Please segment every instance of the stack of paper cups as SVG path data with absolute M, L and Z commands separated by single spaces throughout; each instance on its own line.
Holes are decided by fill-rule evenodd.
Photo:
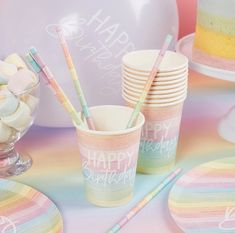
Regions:
M 174 166 L 178 141 L 178 140 L 183 104 L 187 95 L 188 71 L 188 61 L 186 57 L 180 54 L 173 52 L 167 51 L 161 64 L 157 75 L 153 83 L 142 108 L 142 112 L 145 116 L 146 120 L 142 132 L 139 155 L 138 166 L 138 171 L 145 173 L 159 173 L 168 171 Z M 128 106 L 134 107 L 138 100 L 150 75 L 151 70 L 153 66 L 159 51 L 155 50 L 143 50 L 139 51 L 135 51 L 127 54 L 123 57 L 122 74 L 122 95 Z

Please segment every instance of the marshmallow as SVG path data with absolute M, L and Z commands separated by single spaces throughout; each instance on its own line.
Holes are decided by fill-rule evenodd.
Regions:
M 4 61 L 8 63 L 13 64 L 17 67 L 17 69 L 27 68 L 27 66 L 23 60 L 18 54 L 14 53 L 6 57 Z
M 19 102 L 17 98 L 8 90 L 7 90 L 5 86 L 3 86 L 0 90 L 0 117 L 5 117 L 10 115 L 14 113 L 17 109 Z
M 0 123 L 0 143 L 4 143 L 8 142 L 12 134 L 12 130 L 9 126 L 5 125 L 1 120 Z
M 11 76 L 15 74 L 17 72 L 17 68 L 14 64 L 10 64 L 6 62 L 0 60 L 0 73 L 7 76 Z
M 0 85 L 4 85 L 8 83 L 8 79 L 7 76 L 3 75 L 0 73 Z
M 19 131 L 22 131 L 30 125 L 32 121 L 31 113 L 30 109 L 24 102 L 20 101 L 20 103 L 16 111 L 16 112 L 11 115 L 6 117 L 2 117 L 2 122 L 11 127 Z
M 36 98 L 35 96 L 28 94 L 26 94 L 22 96 L 21 99 L 21 100 L 27 104 L 31 111 L 32 112 L 36 109 L 36 105 L 37 106 L 39 102 L 39 98 Z
M 31 71 L 27 69 L 20 69 L 16 74 L 10 77 L 8 84 L 8 89 L 14 93 L 17 94 L 19 94 L 25 91 L 29 88 L 36 84 L 37 80 L 37 79 L 34 73 Z

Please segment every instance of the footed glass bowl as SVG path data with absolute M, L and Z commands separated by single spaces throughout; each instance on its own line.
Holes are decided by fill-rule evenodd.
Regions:
M 39 79 L 37 76 L 35 83 L 20 93 L 15 94 L 9 90 L 7 85 L 1 85 L 0 88 L 0 177 L 7 177 L 20 174 L 26 171 L 32 164 L 31 158 L 27 155 L 18 153 L 15 149 L 15 144 L 28 130 L 33 123 L 35 115 L 39 101 Z

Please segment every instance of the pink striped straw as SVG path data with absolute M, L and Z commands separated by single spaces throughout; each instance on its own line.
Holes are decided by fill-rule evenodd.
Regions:
M 159 70 L 159 67 L 164 57 L 166 51 L 170 44 L 172 40 L 172 35 L 167 35 L 162 48 L 158 55 L 151 72 L 150 75 L 149 79 L 147 80 L 143 91 L 133 111 L 129 121 L 127 125 L 127 128 L 129 128 L 133 127 L 138 117 L 139 113 L 141 110 L 143 104 L 147 96 L 155 77 Z
M 82 89 L 79 81 L 77 72 L 71 56 L 70 53 L 69 48 L 66 41 L 61 27 L 57 27 L 56 30 L 58 34 L 59 41 L 63 51 L 65 59 L 67 63 L 68 68 L 70 72 L 73 83 L 76 91 L 79 98 L 83 113 L 83 115 L 84 115 L 89 129 L 94 130 L 95 130 L 95 126 L 89 109 L 86 101 L 85 96 Z
M 167 177 L 154 189 L 148 194 L 129 211 L 123 218 L 108 231 L 108 233 L 115 233 L 117 232 L 125 225 L 142 209 L 161 191 L 172 181 L 183 171 L 181 170 L 183 169 L 179 168 L 174 171 Z

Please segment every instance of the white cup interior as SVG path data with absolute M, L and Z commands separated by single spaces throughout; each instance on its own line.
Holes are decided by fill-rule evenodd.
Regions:
M 138 50 L 129 53 L 124 56 L 122 62 L 123 60 L 123 65 L 124 64 L 132 69 L 135 69 L 141 71 L 151 71 L 153 66 L 160 51 L 158 50 Z M 166 72 L 178 70 L 188 65 L 188 60 L 184 55 L 174 52 L 170 51 L 166 51 L 166 52 L 162 61 L 159 67 L 160 72 Z
M 141 127 L 144 123 L 144 117 L 142 113 L 139 114 L 136 125 L 132 128 L 126 129 L 126 127 L 133 111 L 133 109 L 129 107 L 116 105 L 101 105 L 103 106 L 99 106 L 91 107 L 89 108 L 97 131 L 93 131 L 81 128 L 81 126 L 78 126 L 78 128 L 84 131 L 89 131 L 89 133 L 96 134 L 112 135 L 126 133 L 133 131 Z M 79 113 L 79 117 L 81 118 L 81 113 Z

